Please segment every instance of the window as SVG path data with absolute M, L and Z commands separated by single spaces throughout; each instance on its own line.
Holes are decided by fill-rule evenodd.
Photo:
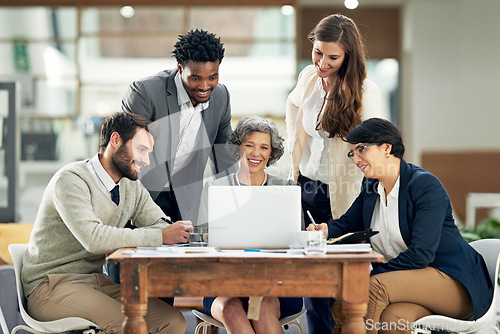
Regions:
M 0 81 L 18 81 L 21 87 L 21 102 L 18 111 L 24 144 L 22 158 L 26 160 L 54 160 L 63 163 L 81 159 L 94 154 L 98 147 L 98 134 L 103 118 L 120 109 L 122 96 L 129 84 L 138 79 L 175 66 L 175 61 L 171 56 L 171 50 L 179 35 L 193 28 L 208 30 L 220 37 L 227 50 L 220 69 L 220 81 L 230 90 L 233 113 L 236 117 L 251 114 L 284 117 L 286 97 L 295 84 L 296 76 L 295 33 L 295 16 L 281 14 L 280 7 L 236 6 L 232 7 L 200 6 L 162 6 L 154 7 L 140 6 L 133 8 L 133 16 L 126 18 L 120 14 L 120 7 L 4 7 L 0 8 Z M 40 134 L 52 148 L 49 153 L 26 142 Z

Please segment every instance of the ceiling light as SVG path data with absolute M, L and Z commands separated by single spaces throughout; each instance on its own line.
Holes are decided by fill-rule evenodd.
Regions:
M 293 14 L 295 10 L 293 6 L 289 5 L 284 5 L 281 7 L 281 11 L 282 15 L 288 16 Z
M 129 18 L 133 17 L 135 12 L 133 8 L 134 7 L 128 6 L 123 6 L 120 10 L 120 14 L 125 18 Z
M 344 3 L 345 7 L 349 9 L 353 9 L 357 8 L 359 4 L 358 0 L 345 0 Z

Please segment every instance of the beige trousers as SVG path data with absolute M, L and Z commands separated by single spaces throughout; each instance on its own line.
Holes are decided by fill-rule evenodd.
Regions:
M 97 324 L 101 330 L 107 333 L 122 333 L 122 326 L 124 318 L 121 308 L 121 300 L 120 285 L 112 281 L 107 275 L 101 274 L 52 274 L 46 276 L 43 282 L 29 296 L 27 304 L 29 314 L 34 318 L 41 321 L 48 321 L 73 316 L 87 319 Z M 157 298 L 148 298 L 148 311 L 145 317 L 149 333 L 157 333 L 180 334 L 185 332 L 186 322 L 182 313 Z
M 438 314 L 460 319 L 467 319 L 473 315 L 472 303 L 468 292 L 461 283 L 435 268 L 428 267 L 423 269 L 393 271 L 372 276 L 370 280 L 370 293 L 366 320 L 367 332 L 371 334 L 376 333 L 410 333 L 412 323 L 416 320 L 431 314 Z

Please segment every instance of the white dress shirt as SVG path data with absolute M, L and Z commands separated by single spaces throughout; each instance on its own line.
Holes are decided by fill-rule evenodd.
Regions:
M 400 179 L 399 176 L 392 190 L 387 196 L 387 206 L 386 203 L 385 189 L 379 182 L 378 187 L 379 198 L 377 200 L 372 217 L 371 226 L 372 229 L 380 232 L 378 234 L 370 238 L 373 249 L 384 256 L 384 261 L 386 262 L 397 256 L 401 252 L 405 251 L 407 247 L 402 237 L 399 225 L 399 212 L 398 208 L 399 202 L 399 195 Z
M 179 143 L 176 149 L 175 160 L 173 168 L 174 173 L 184 167 L 189 161 L 192 152 L 200 148 L 195 148 L 195 139 L 201 129 L 206 132 L 202 124 L 202 114 L 201 112 L 209 107 L 209 101 L 203 103 L 199 103 L 194 107 L 184 87 L 179 73 L 177 73 L 174 78 L 177 90 L 178 101 L 180 109 L 180 116 Z
M 91 173 L 99 187 L 103 192 L 107 194 L 107 195 L 111 200 L 111 190 L 117 185 L 106 171 L 100 162 L 98 155 L 97 153 L 93 158 L 89 159 L 86 163 L 87 167 Z
M 318 180 L 324 183 L 328 184 L 329 180 L 328 170 L 329 160 L 329 144 L 328 133 L 322 129 L 316 130 L 317 125 L 323 114 L 326 104 L 325 97 L 327 95 L 323 87 L 321 78 L 318 78 L 311 94 L 304 102 L 302 107 L 303 113 L 303 118 L 302 122 L 305 131 L 308 135 L 306 144 L 303 149 L 299 168 L 301 174 L 313 180 Z

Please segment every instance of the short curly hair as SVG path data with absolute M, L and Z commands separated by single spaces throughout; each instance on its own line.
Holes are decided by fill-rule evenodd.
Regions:
M 284 146 L 283 144 L 284 140 L 280 135 L 275 123 L 269 119 L 264 118 L 257 116 L 245 116 L 237 124 L 235 129 L 229 136 L 226 143 L 226 148 L 229 153 L 237 158 L 240 158 L 240 144 L 245 141 L 250 134 L 254 132 L 259 132 L 268 133 L 271 138 L 271 154 L 266 166 L 270 166 L 280 159 L 284 152 Z
M 220 38 L 216 37 L 215 34 L 202 30 L 190 30 L 186 35 L 179 35 L 179 40 L 174 46 L 172 53 L 180 65 L 184 67 L 189 60 L 196 62 L 214 62 L 219 61 L 219 65 L 221 63 L 224 56 L 224 50 L 223 43 L 220 42 Z

